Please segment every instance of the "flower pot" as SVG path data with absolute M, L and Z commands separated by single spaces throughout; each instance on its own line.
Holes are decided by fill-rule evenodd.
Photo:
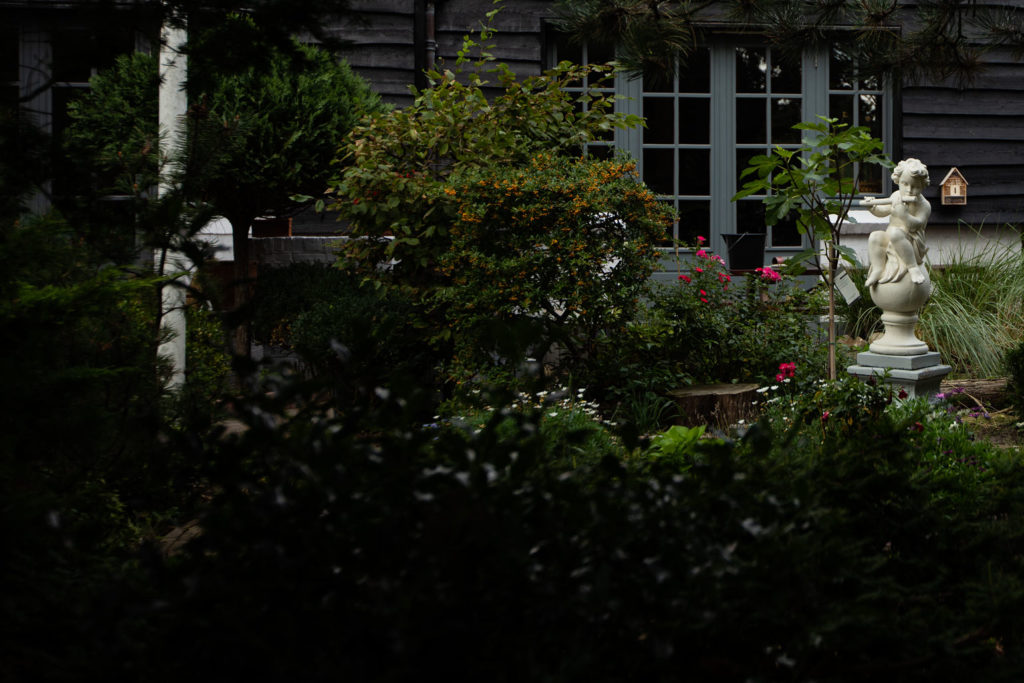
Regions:
M 741 270 L 752 270 L 764 266 L 764 252 L 766 233 L 732 233 L 722 235 L 726 242 L 729 269 L 734 271 Z

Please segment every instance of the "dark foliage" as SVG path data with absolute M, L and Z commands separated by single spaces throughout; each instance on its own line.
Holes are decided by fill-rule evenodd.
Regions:
M 1018 416 L 1024 419 L 1024 341 L 1015 348 L 1008 351 L 1005 356 L 1005 362 L 1009 377 L 1008 387 Z
M 887 392 L 868 387 L 829 395 L 834 421 L 823 423 L 814 401 L 778 434 L 763 423 L 738 443 L 700 442 L 685 461 L 607 458 L 568 472 L 549 469 L 535 414 L 510 418 L 500 411 L 478 432 L 413 427 L 409 415 L 424 394 L 412 387 L 394 391 L 368 413 L 329 418 L 284 384 L 271 384 L 272 393 L 241 411 L 249 431 L 208 441 L 203 447 L 217 494 L 202 522 L 203 534 L 180 555 L 148 575 L 151 586 L 113 623 L 109 665 L 155 681 L 192 677 L 397 680 L 720 680 L 1015 680 L 1023 671 L 1020 505 L 1024 476 L 1010 460 L 992 462 L 993 476 L 959 479 L 924 467 L 911 417 L 886 414 Z M 130 646 L 124 629 L 140 636 Z
M 9 225 L 25 208 L 24 202 L 30 192 L 41 188 L 50 171 L 50 139 L 26 118 L 5 107 L 0 107 L 0 190 L 0 220 L 4 226 Z
M 436 383 L 435 369 L 442 361 L 426 342 L 426 334 L 409 324 L 411 305 L 398 290 L 383 290 L 360 284 L 358 276 L 336 268 L 318 264 L 295 264 L 262 272 L 254 296 L 253 336 L 262 343 L 296 352 L 308 376 L 323 384 L 336 401 L 336 407 L 351 406 L 357 397 L 378 387 L 387 387 L 397 378 L 413 378 L 420 386 L 427 387 Z M 426 417 L 434 414 L 431 407 Z

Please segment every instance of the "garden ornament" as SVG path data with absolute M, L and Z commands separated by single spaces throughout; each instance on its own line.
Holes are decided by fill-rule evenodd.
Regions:
M 899 356 L 909 356 L 928 353 L 928 346 L 916 336 L 915 329 L 919 312 L 931 293 L 932 287 L 929 275 L 924 265 L 925 247 L 925 229 L 931 213 L 931 205 L 922 193 L 929 183 L 928 168 L 918 159 L 909 158 L 900 162 L 893 171 L 892 180 L 899 188 L 888 198 L 865 198 L 859 203 L 877 217 L 889 217 L 889 228 L 872 232 L 868 240 L 869 269 L 866 283 L 873 301 L 882 311 L 881 319 L 885 328 L 884 335 L 870 345 L 871 352 Z

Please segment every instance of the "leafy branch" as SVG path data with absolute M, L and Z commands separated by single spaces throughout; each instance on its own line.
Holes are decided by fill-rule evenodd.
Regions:
M 798 123 L 793 128 L 808 132 L 799 148 L 791 149 L 776 147 L 770 155 L 759 155 L 750 160 L 750 166 L 741 172 L 741 178 L 751 178 L 734 197 L 733 201 L 754 195 L 765 195 L 766 225 L 773 225 L 795 213 L 798 231 L 824 243 L 828 269 L 826 275 L 829 293 L 829 372 L 832 379 L 836 379 L 834 275 L 841 259 L 857 264 L 853 251 L 841 245 L 842 229 L 853 203 L 859 192 L 861 172 L 866 164 L 877 164 L 888 168 L 894 164 L 882 151 L 883 141 L 871 136 L 867 127 L 850 127 L 833 118 L 819 117 L 819 121 Z M 817 252 L 816 248 L 799 256 L 798 261 Z

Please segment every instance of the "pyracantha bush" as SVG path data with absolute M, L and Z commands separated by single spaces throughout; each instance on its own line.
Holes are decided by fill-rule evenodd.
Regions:
M 634 176 L 634 164 L 623 160 L 600 161 L 538 155 L 524 167 L 472 169 L 453 175 L 446 191 L 451 193 L 453 208 L 449 250 L 438 258 L 439 276 L 451 285 L 437 291 L 435 298 L 456 341 L 458 360 L 472 371 L 508 363 L 492 340 L 495 321 L 532 326 L 539 347 L 532 351 L 539 356 L 557 344 L 560 366 L 571 367 L 587 360 L 600 336 L 617 334 L 634 317 L 654 266 L 654 243 L 670 218 L 668 212 Z
M 350 266 L 378 284 L 401 287 L 415 294 L 429 295 L 431 289 L 451 283 L 438 269 L 440 258 L 452 248 L 450 231 L 459 201 L 448 181 L 451 174 L 472 169 L 526 169 L 539 152 L 577 157 L 587 142 L 606 136 L 613 128 L 638 125 L 640 118 L 612 112 L 613 98 L 587 93 L 575 96 L 565 89 L 588 74 L 592 84 L 611 74 L 612 66 L 574 66 L 565 61 L 552 71 L 520 81 L 507 65 L 501 64 L 489 68 L 497 82 L 487 82 L 476 71 L 461 79 L 454 71 L 430 72 L 431 88 L 417 93 L 412 105 L 364 120 L 340 152 L 349 165 L 330 185 L 335 199 L 330 207 L 347 223 L 353 238 L 344 252 Z M 422 312 L 431 327 L 439 322 Z

